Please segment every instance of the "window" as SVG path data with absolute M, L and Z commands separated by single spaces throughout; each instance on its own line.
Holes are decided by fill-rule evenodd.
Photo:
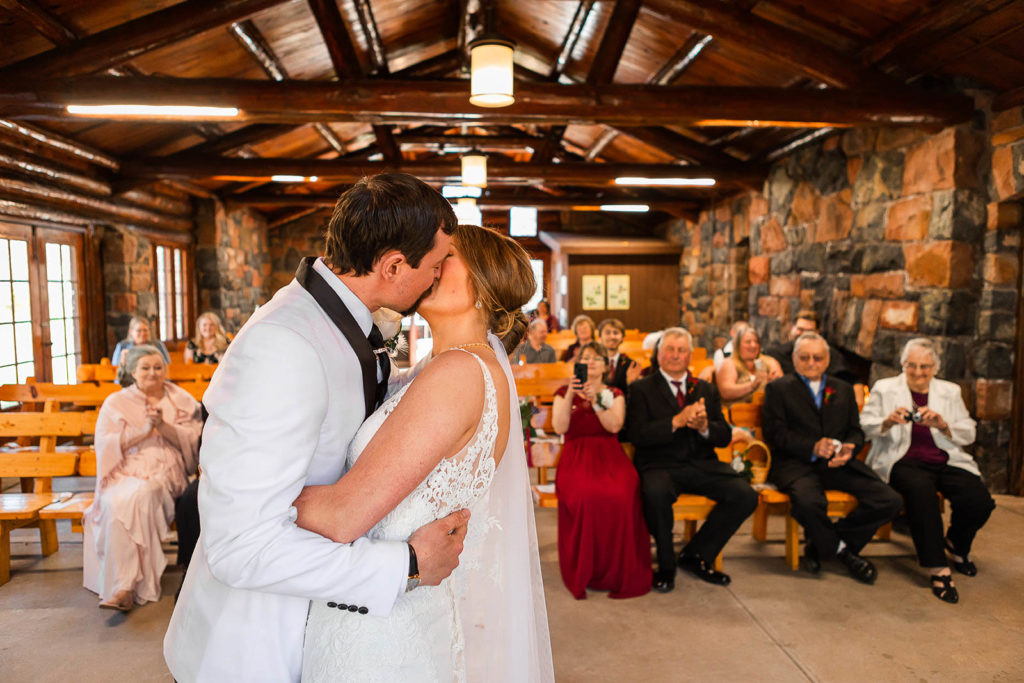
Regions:
M 512 207 L 510 210 L 510 236 L 515 237 L 537 237 L 537 209 L 534 207 Z
M 26 226 L 0 222 L 0 383 L 25 383 L 29 378 L 63 384 L 76 382 L 76 369 L 83 359 L 83 310 L 81 253 L 83 241 L 81 234 L 64 230 Z
M 0 384 L 18 384 L 35 375 L 34 362 L 35 356 L 32 323 L 29 274 L 28 241 L 0 236 Z
M 536 284 L 536 289 L 532 297 L 524 307 L 524 310 L 529 311 L 535 310 L 539 302 L 543 299 L 544 285 L 544 261 L 540 259 L 530 259 L 530 263 L 534 276 Z
M 158 317 L 158 333 L 161 341 L 185 339 L 188 333 L 187 321 L 189 320 L 187 306 L 188 298 L 186 290 L 186 254 L 183 247 L 173 245 L 157 244 L 154 247 L 155 281 Z

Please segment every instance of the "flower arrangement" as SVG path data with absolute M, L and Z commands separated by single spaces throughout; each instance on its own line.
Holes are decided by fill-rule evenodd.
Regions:
M 536 431 L 532 424 L 532 419 L 539 411 L 530 398 L 521 398 L 519 402 L 520 413 L 524 437 L 528 439 L 535 438 L 537 435 Z
M 760 485 L 765 483 L 771 459 L 770 453 L 766 445 L 760 441 L 751 441 L 746 443 L 742 450 L 734 450 L 734 455 L 732 463 L 732 468 L 744 477 L 753 485 Z
M 398 312 L 385 308 L 380 308 L 373 313 L 373 319 L 384 339 L 384 344 L 389 355 L 393 358 L 409 347 L 405 337 L 401 336 L 402 320 L 403 316 Z
M 823 402 L 824 406 L 828 404 L 835 391 L 834 387 L 826 386 L 824 391 Z

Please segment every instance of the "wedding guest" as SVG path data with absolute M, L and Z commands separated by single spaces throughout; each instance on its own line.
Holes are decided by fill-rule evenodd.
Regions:
M 788 338 L 785 343 L 766 349 L 765 353 L 773 358 L 780 364 L 783 374 L 790 374 L 794 372 L 793 351 L 795 340 L 804 333 L 818 333 L 818 315 L 812 310 L 806 309 L 798 312 L 793 324 L 788 332 Z M 825 373 L 829 376 L 840 379 L 852 385 L 857 385 L 860 380 L 848 367 L 839 351 L 830 354 L 830 361 Z
M 733 336 L 732 343 L 733 349 L 728 362 L 724 362 L 715 375 L 716 383 L 724 404 L 728 406 L 742 402 L 752 402 L 755 393 L 764 389 L 768 382 L 782 377 L 783 374 L 778 362 L 770 356 L 762 354 L 759 336 L 753 328 L 747 325 L 740 325 Z
M 196 323 L 196 335 L 188 341 L 184 354 L 184 362 L 188 364 L 192 363 L 215 364 L 219 362 L 227 348 L 229 341 L 220 319 L 215 313 L 205 312 L 198 317 Z
M 151 330 L 149 321 L 142 317 L 134 316 L 130 319 L 127 337 L 118 342 L 111 357 L 111 364 L 116 367 L 121 364 L 124 354 L 134 346 L 145 344 L 155 347 L 163 358 L 166 363 L 170 363 L 170 356 L 165 346 L 160 340 L 151 338 Z
M 563 362 L 571 362 L 575 363 L 578 359 L 579 350 L 582 345 L 595 341 L 595 324 L 592 318 L 584 314 L 580 314 L 574 318 L 571 327 L 577 339 L 563 353 L 560 360 Z
M 762 430 L 773 455 L 768 479 L 790 497 L 791 514 L 804 529 L 807 539 L 803 561 L 804 569 L 818 575 L 823 560 L 837 558 L 856 580 L 872 585 L 878 575 L 875 566 L 859 554 L 880 526 L 892 520 L 903 506 L 900 497 L 866 465 L 853 457 L 865 443 L 853 389 L 848 383 L 824 373 L 829 364 L 829 346 L 817 333 L 805 333 L 796 340 L 792 359 L 796 371 L 767 384 L 762 412 Z M 844 491 L 857 498 L 857 508 L 835 522 L 831 521 L 827 511 L 826 488 Z
M 607 352 L 608 360 L 607 384 L 625 392 L 629 384 L 639 378 L 642 370 L 638 363 L 627 355 L 618 351 L 625 337 L 625 326 L 620 320 L 610 318 L 602 321 L 598 326 L 598 336 L 600 343 Z
M 674 589 L 676 562 L 672 533 L 674 521 L 672 506 L 681 493 L 702 495 L 715 500 L 716 504 L 703 525 L 682 550 L 677 562 L 683 570 L 715 585 L 728 585 L 731 577 L 713 569 L 713 562 L 729 539 L 758 505 L 758 495 L 742 476 L 718 459 L 714 449 L 730 444 L 732 432 L 722 413 L 719 396 L 714 386 L 690 376 L 688 370 L 692 349 L 692 337 L 686 329 L 669 327 L 660 338 L 657 349 L 658 371 L 631 384 L 627 402 L 627 438 L 636 448 L 634 463 L 640 475 L 645 519 L 657 545 L 658 571 L 654 574 L 652 585 L 655 591 L 668 592 Z
M 554 348 L 544 342 L 549 331 L 546 324 L 542 318 L 536 318 L 529 323 L 525 338 L 513 352 L 511 357 L 513 362 L 528 363 L 556 363 L 556 354 Z
M 561 329 L 557 318 L 550 313 L 550 307 L 547 300 L 541 300 L 537 305 L 536 309 L 531 317 L 531 320 L 539 319 L 544 321 L 550 332 L 557 332 Z
M 730 329 L 728 338 L 724 346 L 720 349 L 716 349 L 713 355 L 713 365 L 714 373 L 718 371 L 725 359 L 729 358 L 733 353 L 733 339 L 740 327 L 750 325 L 745 321 L 738 321 L 733 323 Z
M 95 500 L 84 516 L 84 586 L 101 596 L 100 607 L 124 611 L 161 597 L 160 578 L 167 563 L 161 543 L 174 518 L 174 501 L 187 488 L 188 476 L 196 471 L 198 454 L 197 444 L 202 427 L 199 404 L 184 390 L 166 380 L 166 363 L 156 346 L 135 344 L 126 354 L 118 373 L 123 388 L 105 399 L 98 416 L 95 438 L 97 465 Z
M 651 576 L 649 533 L 643 519 L 638 475 L 615 436 L 623 426 L 626 406 L 622 391 L 603 382 L 609 362 L 606 351 L 595 341 L 581 347 L 579 358 L 588 367 L 587 382 L 583 384 L 576 378 L 556 392 L 551 421 L 556 432 L 566 435 L 555 478 L 558 503 L 558 543 L 560 571 L 565 585 L 577 599 L 586 599 L 586 589 L 608 590 L 612 598 L 628 598 L 645 594 L 650 590 Z
M 973 576 L 979 571 L 969 555 L 974 537 L 990 516 L 995 504 L 982 480 L 975 459 L 962 448 L 974 442 L 976 424 L 967 411 L 959 385 L 935 378 L 940 366 L 940 351 L 930 339 L 916 338 L 907 342 L 901 354 L 902 373 L 895 377 L 879 380 L 872 388 L 859 421 L 873 445 L 865 461 L 902 496 L 911 534 L 920 564 L 930 576 L 933 592 L 939 599 L 951 603 L 959 602 L 958 590 L 953 583 L 947 553 L 954 568 L 964 575 Z M 952 516 L 945 536 L 938 492 L 951 504 Z

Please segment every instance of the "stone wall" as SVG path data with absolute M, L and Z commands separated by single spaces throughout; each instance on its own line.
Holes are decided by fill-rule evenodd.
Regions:
M 104 356 L 109 357 L 118 341 L 127 335 L 130 318 L 137 315 L 155 322 L 157 314 L 157 304 L 153 286 L 152 244 L 148 239 L 128 231 L 106 227 L 101 237 L 101 256 L 106 323 Z
M 268 285 L 268 293 L 271 297 L 275 291 L 288 284 L 293 278 L 301 258 L 308 256 L 319 256 L 323 254 L 325 245 L 324 237 L 327 222 L 332 211 L 324 209 L 280 226 L 269 232 L 268 245 L 268 253 L 270 261 L 270 273 Z
M 198 288 L 198 313 L 212 311 L 218 314 L 229 332 L 236 333 L 258 306 L 268 301 L 271 293 L 267 281 L 271 273 L 271 265 L 267 245 L 267 225 L 261 215 L 247 208 L 226 206 L 218 201 L 203 201 L 197 206 L 196 227 L 195 264 Z
M 1000 202 L 1024 192 L 1024 124 L 1019 113 L 993 119 L 979 114 L 974 122 L 929 135 L 916 129 L 854 129 L 800 150 L 773 166 L 761 192 L 751 192 L 728 200 L 701 215 L 697 222 L 676 220 L 666 226 L 669 237 L 686 245 L 681 261 L 682 322 L 706 345 L 725 335 L 733 319 L 750 319 L 767 345 L 780 340 L 800 308 L 816 310 L 829 343 L 865 361 L 869 382 L 898 372 L 898 353 L 905 341 L 921 334 L 939 342 L 944 361 L 940 376 L 960 383 L 980 429 L 974 449 L 992 488 L 1005 491 L 1010 428 L 1018 250 L 1021 228 L 1018 213 Z

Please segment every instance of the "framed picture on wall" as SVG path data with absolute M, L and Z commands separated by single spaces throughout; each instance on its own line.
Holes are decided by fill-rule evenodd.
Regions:
M 582 275 L 582 310 L 605 310 L 605 275 Z
M 609 274 L 607 277 L 607 310 L 628 310 L 630 307 L 630 275 L 626 274 Z

